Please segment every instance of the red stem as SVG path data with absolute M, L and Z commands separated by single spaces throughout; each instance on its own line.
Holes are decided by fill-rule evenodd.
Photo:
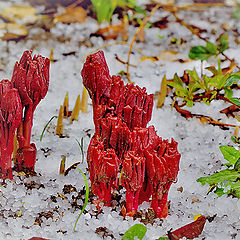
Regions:
M 23 125 L 23 129 L 24 143 L 24 147 L 30 147 L 31 132 L 33 121 L 33 106 L 32 104 L 30 105 L 25 106 L 24 118 Z

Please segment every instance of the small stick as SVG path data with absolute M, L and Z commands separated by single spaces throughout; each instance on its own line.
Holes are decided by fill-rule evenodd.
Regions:
M 70 123 L 71 123 L 75 120 L 79 120 L 78 119 L 80 108 L 80 95 L 78 95 L 74 108 L 71 115 Z
M 145 18 L 141 25 L 140 25 L 138 29 L 134 35 L 132 41 L 131 41 L 128 55 L 127 62 L 127 74 L 128 82 L 130 83 L 134 83 L 132 82 L 131 82 L 129 72 L 129 68 L 130 58 L 132 50 L 134 43 L 135 42 L 138 35 L 144 27 L 149 20 L 150 18 L 156 11 L 161 5 L 159 4 L 157 4 L 151 11 L 149 16 Z
M 61 104 L 60 108 L 58 118 L 56 130 L 56 135 L 61 136 L 63 135 L 63 107 Z

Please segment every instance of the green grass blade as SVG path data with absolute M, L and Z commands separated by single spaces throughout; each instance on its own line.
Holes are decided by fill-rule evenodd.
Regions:
M 80 172 L 84 178 L 86 190 L 85 200 L 84 205 L 75 223 L 73 230 L 75 231 L 76 226 L 79 219 L 86 207 L 88 202 L 89 196 L 89 187 L 87 181 L 87 179 L 85 175 L 82 171 L 83 170 L 79 169 L 76 165 L 76 167 Z
M 51 118 L 44 127 L 43 131 L 42 132 L 40 137 L 40 141 L 42 141 L 43 136 L 46 129 L 50 123 L 54 118 L 58 118 L 58 116 L 52 116 Z
M 81 151 L 82 157 L 82 164 L 84 160 L 84 153 L 83 146 L 84 142 L 83 141 L 83 136 L 81 139 L 81 143 L 76 139 L 75 139 L 77 142 Z

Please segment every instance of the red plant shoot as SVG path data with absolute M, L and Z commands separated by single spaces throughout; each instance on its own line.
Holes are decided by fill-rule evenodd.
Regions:
M 170 143 L 166 140 L 162 140 L 157 134 L 153 126 L 147 128 L 147 124 L 151 119 L 153 103 L 153 94 L 148 95 L 145 88 L 141 88 L 130 84 L 125 85 L 119 76 L 110 76 L 108 67 L 102 51 L 100 51 L 87 57 L 87 58 L 81 73 L 84 85 L 88 90 L 93 103 L 93 115 L 95 127 L 95 134 L 92 139 L 88 151 L 88 162 L 92 187 L 92 192 L 97 195 L 109 205 L 111 200 L 111 191 L 117 188 L 117 176 L 120 172 L 121 183 L 126 190 L 126 214 L 132 216 L 136 213 L 139 204 L 152 198 L 151 206 L 155 211 L 157 217 L 161 218 L 167 216 L 168 210 L 168 204 L 167 199 L 168 191 L 171 185 L 176 179 L 179 168 L 180 155 L 177 150 L 177 144 L 173 139 Z
M 22 106 L 18 91 L 14 89 L 11 82 L 7 80 L 2 80 L 0 83 L 0 178 L 5 179 L 7 178 L 12 179 L 11 157 L 13 149 L 14 134 L 21 121 L 22 115 Z
M 31 131 L 33 123 L 33 114 L 36 107 L 39 103 L 45 96 L 48 90 L 49 80 L 49 66 L 50 62 L 48 58 L 45 58 L 39 55 L 32 58 L 31 51 L 25 51 L 22 56 L 19 62 L 16 62 L 13 73 L 12 80 L 13 86 L 18 89 L 22 102 L 22 106 L 24 110 L 23 120 L 17 132 L 17 136 L 19 144 L 19 147 L 17 155 L 16 165 L 15 167 L 17 171 L 30 170 L 34 170 L 34 168 L 36 157 L 36 148 L 34 143 L 30 143 L 31 135 Z

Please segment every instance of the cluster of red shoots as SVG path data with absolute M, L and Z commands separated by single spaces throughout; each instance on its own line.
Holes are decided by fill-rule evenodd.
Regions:
M 34 143 L 30 143 L 32 124 L 33 126 L 33 114 L 38 104 L 45 96 L 48 90 L 49 80 L 49 66 L 50 62 L 48 58 L 45 58 L 39 55 L 32 58 L 32 51 L 25 51 L 22 56 L 19 62 L 16 62 L 13 72 L 12 79 L 11 81 L 7 80 L 2 80 L 0 83 L 0 179 L 7 179 L 5 178 L 13 179 L 11 159 L 13 148 L 14 136 L 17 130 L 18 148 L 14 167 L 16 171 L 34 171 L 34 167 L 36 159 L 36 147 Z
M 167 216 L 168 212 L 168 205 L 167 198 L 169 189 L 171 185 L 176 179 L 179 168 L 180 155 L 177 149 L 177 143 L 172 139 L 170 143 L 157 135 L 154 126 L 147 127 L 147 124 L 151 119 L 153 104 L 153 95 L 148 95 L 145 88 L 141 88 L 132 84 L 125 85 L 119 76 L 110 76 L 108 67 L 105 60 L 103 52 L 100 51 L 87 57 L 86 61 L 82 70 L 83 84 L 88 90 L 93 103 L 93 115 L 95 127 L 95 133 L 89 145 L 87 158 L 89 167 L 92 192 L 100 198 L 106 205 L 110 206 L 111 202 L 111 192 L 121 184 L 126 190 L 126 215 L 133 216 L 136 212 L 139 204 L 152 198 L 151 202 L 151 206 L 155 211 L 156 217 L 162 218 Z

